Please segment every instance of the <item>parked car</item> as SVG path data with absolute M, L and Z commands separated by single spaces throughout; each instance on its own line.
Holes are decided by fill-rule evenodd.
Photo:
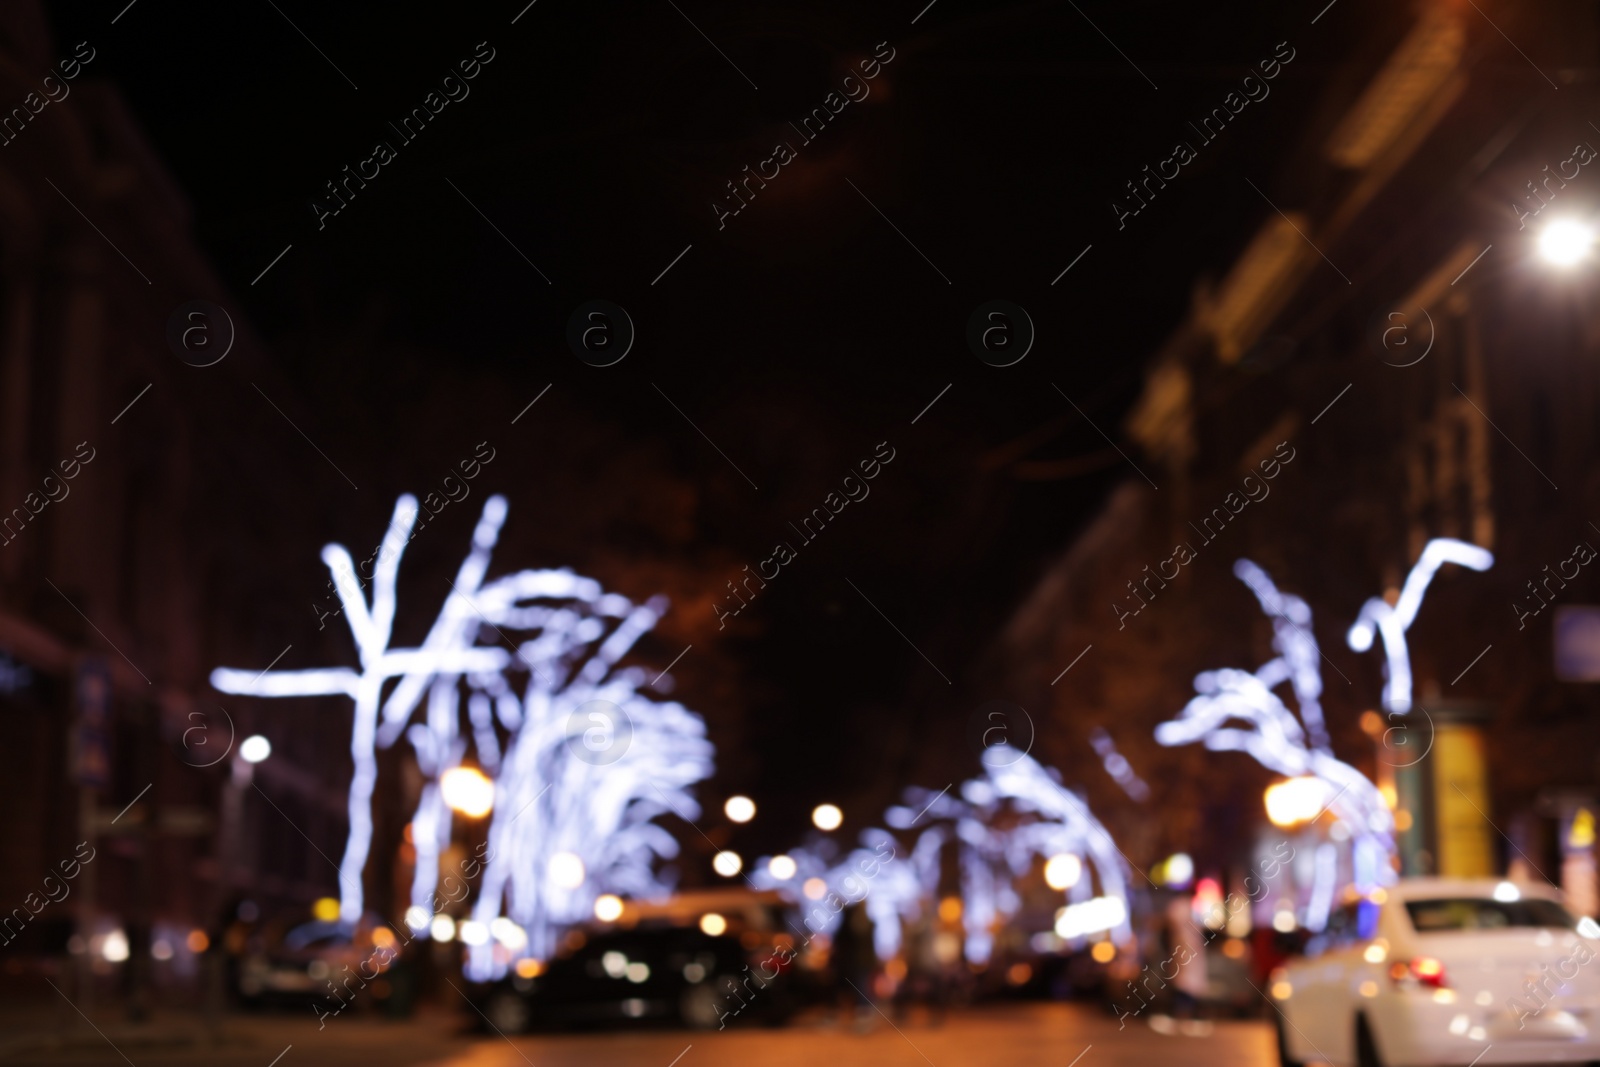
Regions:
M 1409 879 L 1333 912 L 1326 930 L 1307 943 L 1307 954 L 1274 971 L 1271 982 L 1281 1063 L 1290 1067 L 1314 1060 L 1346 1067 L 1600 1062 L 1600 926 L 1591 919 L 1574 920 L 1552 888 L 1498 880 Z
M 735 1021 L 781 1022 L 792 1009 L 788 964 L 778 965 L 770 953 L 745 949 L 737 936 L 709 936 L 698 929 L 672 926 L 612 930 L 586 936 L 569 954 L 555 959 L 536 976 L 512 975 L 492 985 L 483 998 L 483 1015 L 493 1027 L 508 1034 L 538 1027 L 587 1026 L 644 1021 L 679 1023 L 695 1029 L 719 1028 Z

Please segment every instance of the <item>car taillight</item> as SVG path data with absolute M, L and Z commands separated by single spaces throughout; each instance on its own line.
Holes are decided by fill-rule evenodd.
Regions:
M 1397 982 L 1410 978 L 1424 985 L 1437 989 L 1447 988 L 1448 986 L 1442 962 L 1432 957 L 1417 957 L 1408 962 L 1397 962 L 1390 968 L 1390 977 Z

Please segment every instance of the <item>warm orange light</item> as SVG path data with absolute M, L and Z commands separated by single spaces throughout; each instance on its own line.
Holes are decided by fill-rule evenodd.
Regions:
M 938 908 L 938 915 L 941 920 L 947 923 L 953 923 L 959 921 L 962 915 L 962 903 L 959 897 L 947 896 L 940 901 Z
M 440 778 L 440 790 L 446 805 L 455 811 L 472 818 L 483 818 L 493 809 L 495 785 L 480 771 L 473 767 L 459 766 L 447 770 Z
M 396 935 L 388 927 L 378 926 L 371 932 L 371 939 L 374 946 L 381 949 L 388 948 L 396 942 Z
M 198 954 L 207 950 L 210 944 L 208 935 L 200 929 L 194 929 L 187 935 L 186 945 L 190 952 Z
M 1091 957 L 1095 962 L 1104 964 L 1112 962 L 1116 955 L 1116 947 L 1109 941 L 1100 941 L 1095 943 L 1091 949 Z
M 1032 978 L 1033 970 L 1029 964 L 1022 962 L 1011 964 L 1007 971 L 1007 981 L 1014 986 L 1020 986 L 1025 984 Z
M 544 968 L 540 961 L 532 958 L 525 958 L 517 961 L 515 969 L 518 976 L 527 979 L 535 978 L 542 973 Z

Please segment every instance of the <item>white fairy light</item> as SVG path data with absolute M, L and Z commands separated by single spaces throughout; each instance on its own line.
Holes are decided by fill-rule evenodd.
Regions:
M 523 570 L 486 583 L 489 561 L 508 510 L 503 496 L 489 497 L 439 615 L 419 648 L 390 649 L 399 563 L 418 516 L 417 500 L 401 496 L 371 570 L 370 605 L 348 550 L 333 543 L 322 551 L 355 643 L 361 667 L 254 672 L 220 667 L 210 677 L 219 691 L 264 697 L 344 695 L 356 704 L 350 751 L 356 768 L 349 787 L 349 834 L 340 868 L 340 919 L 353 925 L 363 913 L 362 880 L 373 836 L 371 802 L 377 775 L 376 749 L 406 737 L 425 780 L 411 825 L 416 858 L 408 918 L 425 919 L 444 907 L 436 886 L 453 819 L 440 779 L 460 767 L 470 745 L 494 789 L 480 892 L 472 907 L 467 972 L 477 981 L 498 977 L 508 963 L 478 931 L 517 929 L 518 951 L 537 959 L 550 958 L 561 927 L 588 920 L 606 892 L 644 899 L 666 893 L 653 868 L 657 859 L 677 855 L 677 842 L 654 819 L 667 813 L 691 820 L 700 813 L 687 788 L 710 774 L 712 751 L 701 719 L 677 703 L 657 702 L 640 695 L 651 674 L 618 663 L 666 610 L 663 598 L 640 605 L 568 570 Z M 442 914 L 430 920 L 434 937 L 446 932 Z M 476 644 L 484 631 L 502 645 Z M 461 728 L 463 687 L 469 730 Z M 507 631 L 524 633 L 517 645 Z
M 801 920 L 812 933 L 830 933 L 837 927 L 844 904 L 859 903 L 872 921 L 875 952 L 884 960 L 900 952 L 903 924 L 930 920 L 937 910 L 944 848 L 954 847 L 960 873 L 967 960 L 986 963 L 992 954 L 994 924 L 1014 918 L 1023 903 L 1015 884 L 1032 872 L 1041 857 L 1072 903 L 1090 900 L 1096 881 L 1102 897 L 1115 902 L 1100 911 L 1119 940 L 1129 937 L 1126 866 L 1112 838 L 1083 801 L 1060 785 L 1057 773 L 1003 744 L 984 751 L 985 776 L 967 781 L 959 790 L 907 790 L 906 804 L 890 807 L 884 821 L 901 831 L 922 827 L 909 856 L 888 831 L 872 828 L 861 833 L 861 846 L 833 863 L 812 848 L 793 848 L 781 858 L 791 861 L 775 873 L 768 864 L 751 874 L 756 889 L 775 889 L 800 908 Z
M 1280 593 L 1263 570 L 1247 560 L 1239 560 L 1234 574 L 1251 586 L 1269 616 L 1276 609 L 1290 627 L 1275 626 L 1274 646 L 1281 654 L 1253 673 L 1231 668 L 1203 672 L 1194 679 L 1197 692 L 1176 718 L 1156 726 L 1155 740 L 1168 747 L 1199 742 L 1212 751 L 1244 751 L 1263 766 L 1290 779 L 1317 778 L 1322 784 L 1320 791 L 1330 798 L 1322 809 L 1354 828 L 1350 843 L 1352 880 L 1363 893 L 1395 877 L 1387 858 L 1393 854 L 1393 816 L 1375 784 L 1357 769 L 1336 759 L 1329 750 L 1307 743 L 1307 731 L 1274 691 L 1273 686 L 1290 681 L 1304 710 L 1321 692 L 1320 676 L 1313 685 L 1305 675 L 1321 658 L 1304 600 Z M 1332 889 L 1325 854 L 1319 857 L 1316 926 L 1325 918 L 1323 903 Z M 1297 810 L 1280 813 L 1280 817 L 1309 820 L 1323 812 Z
M 1408 713 L 1412 705 L 1412 678 L 1406 633 L 1415 619 L 1433 576 L 1444 563 L 1450 562 L 1481 572 L 1491 568 L 1494 557 L 1488 550 L 1455 539 L 1437 538 L 1429 541 L 1409 573 L 1393 607 L 1381 598 L 1371 598 L 1363 604 L 1357 619 L 1348 632 L 1347 643 L 1354 651 L 1363 652 L 1372 647 L 1375 634 L 1383 640 L 1387 672 L 1382 702 L 1387 710 L 1401 714 Z

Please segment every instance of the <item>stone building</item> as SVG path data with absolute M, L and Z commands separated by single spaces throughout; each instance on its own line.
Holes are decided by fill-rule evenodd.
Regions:
M 282 760 L 262 765 L 258 776 L 293 826 L 250 817 L 228 826 L 218 802 L 249 712 L 224 708 L 205 680 L 211 667 L 223 661 L 266 664 L 283 650 L 274 637 L 313 619 L 306 605 L 323 584 L 302 544 L 312 544 L 322 462 L 286 422 L 303 408 L 191 236 L 188 207 L 114 89 L 96 77 L 96 44 L 54 41 L 37 4 L 24 1 L 0 10 L 0 573 L 0 718 L 5 754 L 0 801 L 11 815 L 0 829 L 0 977 L 26 998 L 53 996 L 32 972 L 66 950 L 70 933 L 85 934 L 106 986 L 131 973 L 162 984 L 194 972 L 186 934 L 213 929 L 228 887 L 257 865 L 277 875 L 257 888 L 264 901 L 305 902 L 335 882 L 300 831 L 329 842 L 342 836 L 342 791 Z M 307 716 L 299 743 L 308 751 L 338 746 L 345 727 Z M 271 529 L 249 522 L 242 500 L 273 500 L 282 520 Z M 293 575 L 308 592 L 299 602 L 268 582 L 270 574 Z M 132 949 L 128 965 L 114 968 L 120 947 L 106 948 L 106 934 L 120 935 Z M 62 894 L 58 867 L 90 853 Z M 178 311 L 195 300 L 214 305 L 197 319 Z
M 1021 702 L 1051 707 L 1052 735 L 1077 752 L 1103 811 L 1118 805 L 1130 855 L 1141 864 L 1179 847 L 1235 862 L 1242 846 L 1217 828 L 1261 818 L 1261 789 L 1273 779 L 1245 754 L 1155 746 L 1151 730 L 1183 709 L 1198 671 L 1228 666 L 1252 670 L 1272 657 L 1270 621 L 1231 567 L 1246 556 L 1310 604 L 1322 658 L 1323 705 L 1337 754 L 1382 779 L 1384 723 L 1362 713 L 1381 710 L 1382 655 L 1351 651 L 1344 636 L 1367 597 L 1394 595 L 1429 538 L 1455 537 L 1494 551 L 1487 574 L 1448 565 L 1434 581 L 1409 637 L 1418 703 L 1444 716 L 1480 714 L 1488 790 L 1477 824 L 1498 871 L 1522 863 L 1560 881 L 1558 868 L 1593 843 L 1569 832 L 1597 785 L 1594 684 L 1558 679 L 1553 664 L 1556 609 L 1600 602 L 1600 581 L 1589 569 L 1543 585 L 1580 542 L 1600 546 L 1600 470 L 1594 462 L 1600 431 L 1600 265 L 1592 255 L 1565 266 L 1546 224 L 1596 218 L 1600 186 L 1587 164 L 1600 140 L 1592 122 L 1598 26 L 1590 9 L 1568 2 L 1539 9 L 1427 2 L 1393 10 L 1347 55 L 1318 54 L 1312 37 L 1302 46 L 1327 73 L 1319 102 L 1258 184 L 1261 218 L 1195 287 L 1191 310 L 1148 364 L 1143 392 L 1123 426 L 1138 465 L 1091 526 L 1061 555 L 1010 622 L 1000 656 Z M 1094 766 L 1083 736 L 1103 725 L 1155 791 L 1164 821 L 1144 819 Z M 1452 830 L 1419 825 L 1410 846 L 1415 863 L 1437 865 Z M 1258 472 L 1280 447 L 1294 453 L 1269 483 Z M 1057 685 L 1051 679 L 1090 644 L 1094 649 Z M 1409 719 L 1419 748 L 1429 728 Z

